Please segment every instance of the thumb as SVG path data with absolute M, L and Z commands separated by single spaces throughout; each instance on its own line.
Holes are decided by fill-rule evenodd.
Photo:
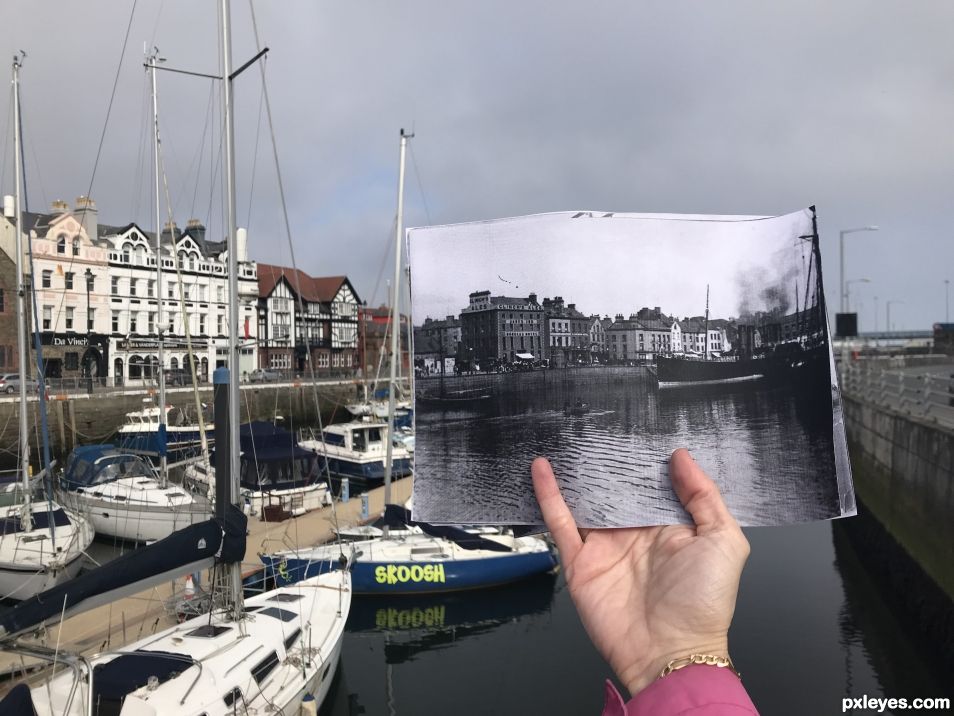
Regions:
M 673 487 L 683 506 L 692 517 L 697 527 L 697 533 L 702 534 L 727 527 L 737 526 L 722 497 L 717 485 L 702 469 L 684 447 L 674 451 L 670 459 L 670 476 Z

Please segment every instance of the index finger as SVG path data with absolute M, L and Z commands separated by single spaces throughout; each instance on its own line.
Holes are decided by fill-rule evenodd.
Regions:
M 531 465 L 531 472 L 534 490 L 545 522 L 560 552 L 564 564 L 571 563 L 582 546 L 583 541 L 572 515 L 563 498 L 549 462 L 544 458 L 536 458 Z

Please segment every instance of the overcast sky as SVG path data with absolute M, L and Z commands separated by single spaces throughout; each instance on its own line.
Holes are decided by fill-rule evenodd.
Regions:
M 469 292 L 487 290 L 493 295 L 524 297 L 534 291 L 539 301 L 559 295 L 586 315 L 629 315 L 644 306 L 657 307 L 679 318 L 704 315 L 708 286 L 711 318 L 729 318 L 778 308 L 787 313 L 814 301 L 814 268 L 810 266 L 811 243 L 800 238 L 812 234 L 811 212 L 805 211 L 768 219 L 740 218 L 728 220 L 702 216 L 682 217 L 625 214 L 599 215 L 562 213 L 410 230 L 409 241 L 415 321 L 454 315 L 469 304 Z
M 395 211 L 399 127 L 415 129 L 407 182 L 407 225 L 441 224 L 582 208 L 612 211 L 778 215 L 817 205 L 829 304 L 838 303 L 838 230 L 878 224 L 880 231 L 847 236 L 848 278 L 872 281 L 853 285 L 864 329 L 874 328 L 874 297 L 878 296 L 878 327 L 884 328 L 887 300 L 897 328 L 927 328 L 945 315 L 945 279 L 954 279 L 954 189 L 954 4 L 947 2 L 696 2 L 623 0 L 585 3 L 521 2 L 285 2 L 255 2 L 261 42 L 270 48 L 266 72 L 297 263 L 312 275 L 348 274 L 363 299 L 377 304 L 385 298 Z M 117 67 L 120 78 L 91 192 L 104 223 L 138 222 L 152 229 L 144 42 L 159 47 L 171 67 L 214 73 L 218 67 L 216 3 L 179 0 L 138 2 L 121 65 L 120 57 L 133 3 L 119 0 L 6 0 L 0 32 L 0 58 L 27 51 L 22 74 L 29 208 L 42 211 L 55 198 L 72 199 L 88 192 Z M 218 98 L 207 80 L 166 73 L 160 77 L 161 124 L 168 179 L 177 223 L 197 215 L 220 237 L 223 224 L 218 191 L 209 188 L 216 157 Z M 238 223 L 248 226 L 251 257 L 287 265 L 292 259 L 284 234 L 267 123 L 260 119 L 261 81 L 256 67 L 237 79 Z M 236 67 L 256 52 L 248 3 L 234 2 Z M 8 92 L 2 97 L 2 190 L 13 191 Z

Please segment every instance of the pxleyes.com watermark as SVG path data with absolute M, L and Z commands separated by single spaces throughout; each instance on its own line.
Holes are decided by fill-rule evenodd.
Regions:
M 847 697 L 842 699 L 842 713 L 852 713 L 856 711 L 873 711 L 879 713 L 892 712 L 906 710 L 938 710 L 944 712 L 951 710 L 951 698 L 878 698 L 865 696 L 851 698 Z

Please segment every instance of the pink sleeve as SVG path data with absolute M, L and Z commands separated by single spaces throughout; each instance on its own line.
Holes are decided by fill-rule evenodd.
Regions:
M 757 711 L 738 677 L 730 669 L 701 665 L 691 665 L 658 679 L 635 696 L 626 704 L 612 683 L 606 681 L 605 703 L 602 716 L 759 716 Z

